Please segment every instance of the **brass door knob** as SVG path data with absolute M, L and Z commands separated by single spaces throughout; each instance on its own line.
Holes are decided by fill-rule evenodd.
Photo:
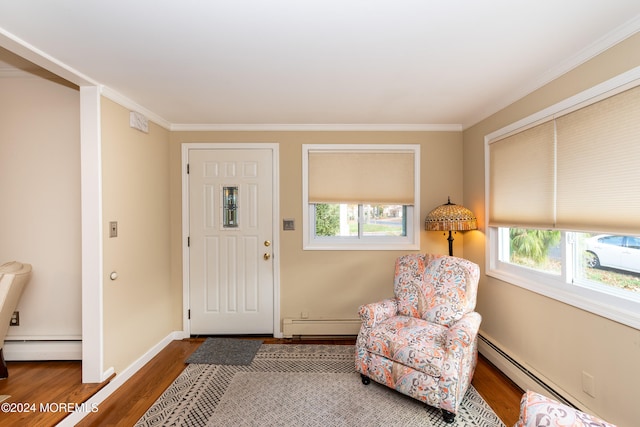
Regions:
M 271 242 L 267 240 L 264 242 L 264 246 L 269 247 L 271 244 Z
M 269 260 L 271 256 L 271 254 L 269 253 L 265 253 L 263 256 L 264 260 Z

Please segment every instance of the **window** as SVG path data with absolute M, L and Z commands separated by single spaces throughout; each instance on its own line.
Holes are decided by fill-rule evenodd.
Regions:
M 419 221 L 413 207 L 419 205 L 419 145 L 342 145 L 303 145 L 303 209 L 304 213 L 303 232 L 303 249 L 320 250 L 409 250 L 419 248 Z
M 488 261 L 487 274 L 533 291 L 636 328 L 640 327 L 640 223 L 640 193 L 636 190 L 640 178 L 640 169 L 635 166 L 640 153 L 637 137 L 640 133 L 640 68 L 626 74 L 486 137 L 487 169 Z

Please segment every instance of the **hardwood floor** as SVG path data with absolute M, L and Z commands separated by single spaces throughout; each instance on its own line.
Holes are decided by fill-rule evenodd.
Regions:
M 81 384 L 81 362 L 8 362 L 9 378 L 0 382 L 0 395 L 11 395 L 6 401 L 17 410 L 20 404 L 35 405 L 34 411 L 18 413 L 0 413 L 0 425 L 5 426 L 54 426 L 68 414 L 60 404 L 65 403 L 83 403 L 106 384 Z M 132 426 L 164 391 L 186 366 L 183 361 L 203 342 L 205 338 L 192 338 L 172 342 L 128 381 L 98 406 L 98 410 L 86 416 L 77 426 Z M 510 427 L 517 421 L 522 391 L 484 358 L 481 355 L 472 384 L 506 425 Z M 271 338 L 255 337 L 269 343 L 340 344 L 354 344 L 354 338 L 283 340 Z
M 7 362 L 9 377 L 0 381 L 0 395 L 10 396 L 0 404 L 0 424 L 4 426 L 29 426 L 48 427 L 56 424 L 69 414 L 61 404 L 72 403 L 80 404 L 88 399 L 106 384 L 81 384 L 81 363 L 74 361 L 51 361 L 49 362 Z

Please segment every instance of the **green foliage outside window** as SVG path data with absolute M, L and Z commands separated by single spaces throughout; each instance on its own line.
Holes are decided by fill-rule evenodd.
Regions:
M 334 236 L 339 233 L 340 225 L 340 205 L 336 204 L 316 204 L 315 208 L 316 210 L 316 224 L 315 224 L 317 236 Z
M 555 246 L 560 242 L 561 236 L 561 231 L 554 231 L 530 229 L 510 228 L 511 252 L 513 256 L 530 259 L 536 262 L 541 262 L 546 259 L 550 248 Z

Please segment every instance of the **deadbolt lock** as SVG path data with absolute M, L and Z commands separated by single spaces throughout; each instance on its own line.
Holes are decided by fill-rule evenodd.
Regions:
M 264 242 L 264 246 L 269 247 L 271 244 L 272 243 L 268 240 L 267 240 Z

